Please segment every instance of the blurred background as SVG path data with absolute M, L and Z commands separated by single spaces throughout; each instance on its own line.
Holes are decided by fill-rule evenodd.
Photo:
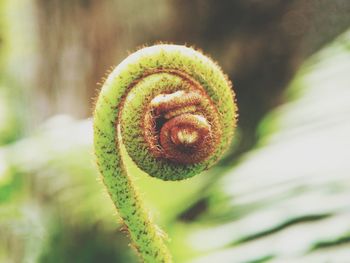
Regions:
M 176 262 L 196 263 L 277 262 L 350 262 L 350 2 L 346 0 L 266 0 L 195 0 L 191 1 L 179 0 L 0 0 L 0 262 L 111 262 L 132 263 L 138 261 L 126 235 L 121 232 L 118 217 L 98 177 L 92 149 L 92 120 L 93 100 L 97 95 L 100 83 L 108 70 L 138 48 L 161 41 L 182 44 L 194 45 L 216 60 L 233 81 L 239 107 L 239 126 L 229 151 L 218 165 L 201 175 L 182 182 L 163 182 L 145 175 L 128 159 L 133 176 L 154 219 L 169 235 L 169 245 Z

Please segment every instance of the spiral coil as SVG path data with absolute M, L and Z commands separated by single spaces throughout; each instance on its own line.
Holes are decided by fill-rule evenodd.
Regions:
M 231 84 L 218 66 L 210 59 L 199 52 L 184 46 L 162 44 L 144 48 L 127 57 L 108 77 L 103 86 L 97 101 L 94 116 L 94 143 L 97 162 L 105 184 L 118 211 L 128 229 L 135 246 L 145 262 L 172 262 L 163 240 L 151 222 L 137 195 L 132 182 L 126 172 L 120 150 L 121 142 L 125 145 L 127 152 L 139 168 L 152 176 L 165 180 L 179 180 L 193 176 L 210 167 L 216 162 L 227 148 L 232 137 L 236 124 L 236 106 Z M 122 142 L 118 139 L 121 132 Z

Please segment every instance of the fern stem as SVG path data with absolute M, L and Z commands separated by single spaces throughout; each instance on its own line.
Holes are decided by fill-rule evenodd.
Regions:
M 99 169 L 108 192 L 129 232 L 133 245 L 144 262 L 156 263 L 161 262 L 170 263 L 172 260 L 163 236 L 148 215 L 125 168 L 121 154 L 121 137 L 129 155 L 139 167 L 150 175 L 165 180 L 179 180 L 191 177 L 208 168 L 216 162 L 227 148 L 232 137 L 236 123 L 236 106 L 230 83 L 219 67 L 210 59 L 199 52 L 185 46 L 171 45 L 157 45 L 139 50 L 124 60 L 107 78 L 98 97 L 94 114 L 94 145 Z

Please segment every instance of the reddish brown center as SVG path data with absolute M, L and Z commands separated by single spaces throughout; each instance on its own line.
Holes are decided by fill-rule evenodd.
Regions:
M 210 116 L 209 121 L 204 113 L 211 111 L 215 112 L 209 98 L 197 91 L 185 91 L 181 90 L 170 94 L 160 94 L 153 99 L 150 104 L 144 119 L 145 134 L 145 138 L 153 154 L 160 158 L 165 158 L 180 163 L 188 164 L 197 163 L 207 158 L 212 152 L 217 142 L 220 131 L 216 115 Z M 204 110 L 203 99 L 210 109 Z
M 173 118 L 164 124 L 161 130 L 161 134 L 160 139 L 161 145 L 169 142 L 175 145 L 176 147 L 184 149 L 187 148 L 194 148 L 198 147 L 210 136 L 211 130 L 209 124 L 203 116 L 193 114 L 185 113 L 180 115 Z M 170 142 L 168 138 L 162 138 L 166 136 L 170 136 Z

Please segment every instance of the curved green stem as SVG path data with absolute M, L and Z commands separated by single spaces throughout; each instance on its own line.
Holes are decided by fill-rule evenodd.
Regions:
M 140 168 L 153 176 L 166 180 L 180 180 L 197 174 L 214 164 L 228 146 L 236 124 L 236 107 L 230 83 L 217 65 L 211 60 L 193 49 L 175 45 L 157 45 L 142 49 L 131 55 L 115 68 L 105 81 L 97 101 L 94 116 L 94 147 L 100 172 L 109 194 L 129 232 L 133 244 L 144 262 L 172 262 L 170 254 L 165 244 L 163 236 L 151 220 L 135 190 L 132 182 L 126 171 L 121 154 L 121 136 L 129 155 Z

